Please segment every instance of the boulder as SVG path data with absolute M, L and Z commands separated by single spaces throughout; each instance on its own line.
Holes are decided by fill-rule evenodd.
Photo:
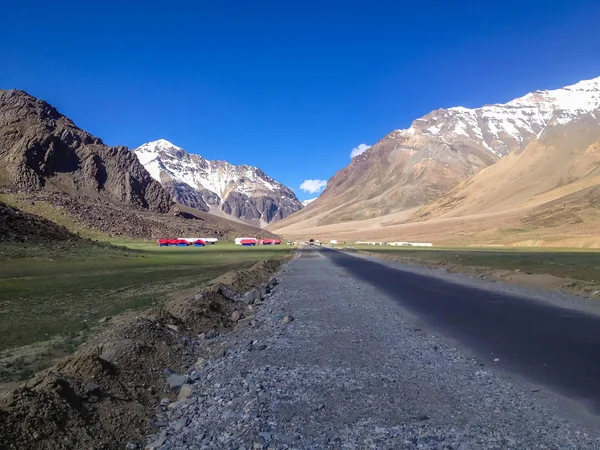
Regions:
M 219 288 L 219 292 L 226 298 L 232 301 L 238 301 L 241 299 L 239 293 L 227 285 L 221 284 Z
M 188 379 L 187 376 L 181 375 L 175 373 L 171 373 L 167 378 L 167 382 L 171 390 L 178 390 L 186 383 Z
M 184 384 L 181 388 L 178 395 L 178 401 L 183 401 L 187 400 L 191 396 L 194 391 L 194 386 L 189 384 Z
M 243 298 L 244 303 L 248 304 L 248 305 L 253 303 L 254 301 L 259 300 L 260 300 L 261 296 L 261 292 L 257 289 L 252 289 L 252 290 L 246 293 Z
M 262 284 L 259 286 L 260 296 L 262 298 L 264 298 L 270 291 L 270 287 L 266 284 Z

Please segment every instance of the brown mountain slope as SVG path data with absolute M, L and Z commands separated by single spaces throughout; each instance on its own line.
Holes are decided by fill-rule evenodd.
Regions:
M 454 187 L 461 181 L 498 160 L 497 156 L 475 144 L 459 138 L 449 146 L 436 137 L 417 133 L 412 136 L 402 132 L 394 132 L 384 138 L 360 156 L 355 157 L 351 163 L 332 177 L 322 195 L 304 209 L 268 228 L 274 230 L 305 220 L 321 225 L 368 219 L 417 207 L 439 197 Z
M 411 217 L 409 221 L 420 221 L 437 218 L 461 217 L 538 206 L 592 186 L 600 185 L 600 126 L 592 112 L 564 125 L 556 125 L 548 128 L 533 142 L 521 152 L 513 152 L 494 165 L 481 171 L 461 184 L 449 194 L 423 207 Z
M 125 204 L 160 212 L 169 211 L 170 197 L 158 182 L 154 181 L 132 153 L 125 147 L 108 147 L 98 138 L 76 127 L 72 121 L 58 112 L 54 107 L 19 90 L 0 91 L 0 186 L 26 191 L 41 190 L 63 192 L 71 195 Z
M 188 237 L 215 237 L 219 239 L 232 239 L 241 235 L 253 236 L 274 237 L 272 234 L 249 225 L 232 221 L 182 205 L 175 204 L 169 213 L 161 213 L 139 209 L 133 206 L 117 205 L 106 202 L 89 202 L 84 199 L 53 192 L 30 192 L 26 193 L 0 195 L 2 201 L 25 212 L 43 217 L 85 237 L 101 240 L 111 237 L 129 237 L 146 239 Z
M 485 245 L 527 245 L 600 247 L 600 126 L 595 118 L 600 116 L 600 111 L 584 115 L 564 125 L 559 124 L 547 127 L 540 136 L 521 151 L 516 151 L 461 183 L 447 195 L 420 208 L 411 215 L 408 210 L 372 219 L 339 224 L 321 225 L 307 221 L 299 221 L 277 231 L 283 235 L 297 238 L 310 237 L 322 239 L 335 238 L 339 240 L 424 241 L 436 244 Z

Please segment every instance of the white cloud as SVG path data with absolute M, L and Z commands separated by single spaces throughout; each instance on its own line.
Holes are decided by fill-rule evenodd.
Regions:
M 321 191 L 325 188 L 327 184 L 327 180 L 309 179 L 303 182 L 300 186 L 300 189 L 306 192 L 313 194 Z
M 370 148 L 372 146 L 362 143 L 356 147 L 352 149 L 350 156 L 353 158 L 360 155 Z

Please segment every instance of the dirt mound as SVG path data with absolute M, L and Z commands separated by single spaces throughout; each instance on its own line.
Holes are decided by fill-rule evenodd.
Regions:
M 39 374 L 24 385 L 9 393 L 0 403 L 0 448 L 15 449 L 82 449 L 102 449 L 123 448 L 127 442 L 139 442 L 139 438 L 160 426 L 150 420 L 159 399 L 174 396 L 166 384 L 167 375 L 191 366 L 202 352 L 204 341 L 195 337 L 198 332 L 225 331 L 236 325 L 230 319 L 233 310 L 245 308 L 245 304 L 227 297 L 240 297 L 244 291 L 265 281 L 281 266 L 282 259 L 257 263 L 249 269 L 225 274 L 204 287 L 195 295 L 184 293 L 161 308 L 152 308 L 140 316 L 125 319 L 84 345 L 74 356 Z
M 26 242 L 39 243 L 55 241 L 77 241 L 82 239 L 80 237 L 70 232 L 65 228 L 36 215 L 25 213 L 0 201 L 0 242 Z

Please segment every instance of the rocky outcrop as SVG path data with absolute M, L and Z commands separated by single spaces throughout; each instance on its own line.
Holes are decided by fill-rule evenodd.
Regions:
M 158 212 L 167 212 L 171 204 L 170 195 L 148 173 L 131 152 L 124 146 L 108 147 L 99 139 L 75 126 L 71 120 L 61 114 L 51 105 L 35 98 L 22 90 L 0 91 L 0 186 L 25 191 L 59 191 L 70 195 L 110 201 Z
M 271 178 L 258 168 L 245 165 L 236 166 L 222 160 L 208 160 L 197 154 L 191 154 L 169 142 L 162 139 L 154 142 L 146 143 L 133 151 L 156 181 L 160 181 L 165 189 L 169 191 L 175 201 L 203 211 L 222 212 L 254 225 L 262 226 L 282 219 L 300 210 L 303 206 L 292 190 Z

